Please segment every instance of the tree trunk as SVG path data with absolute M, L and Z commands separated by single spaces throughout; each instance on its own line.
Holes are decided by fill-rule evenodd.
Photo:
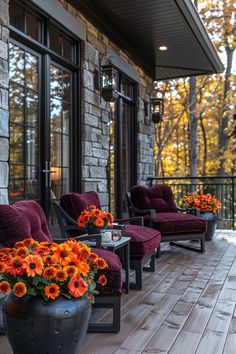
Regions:
M 225 160 L 223 156 L 226 150 L 227 150 L 228 142 L 227 130 L 229 118 L 228 112 L 228 108 L 227 101 L 226 103 L 228 93 L 230 89 L 230 78 L 232 67 L 233 54 L 234 50 L 226 46 L 227 64 L 225 76 L 224 93 L 224 99 L 222 111 L 222 117 L 219 134 L 219 142 L 220 164 L 219 175 L 222 176 L 226 175 L 224 165 Z
M 197 131 L 198 121 L 197 123 L 196 106 L 196 77 L 191 77 L 190 80 L 190 87 L 189 104 L 190 112 L 189 116 L 190 138 L 190 175 L 191 177 L 195 177 L 197 176 L 197 172 L 198 158 L 197 159 L 198 151 Z M 197 179 L 193 179 L 192 182 L 193 186 L 197 183 Z

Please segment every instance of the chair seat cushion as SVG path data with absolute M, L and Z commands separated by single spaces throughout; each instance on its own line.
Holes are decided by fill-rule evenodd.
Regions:
M 28 200 L 22 200 L 15 203 L 11 205 L 0 205 L 0 243 L 10 247 L 14 245 L 15 242 L 20 241 L 27 238 L 31 236 L 39 242 L 44 241 L 52 241 L 45 216 L 40 206 L 36 201 Z
M 154 229 L 142 226 L 132 225 L 127 225 L 126 227 L 125 225 L 125 230 L 126 236 L 131 238 L 130 243 L 130 257 L 133 258 L 142 258 L 145 256 L 149 254 L 157 248 L 158 248 L 160 244 L 161 236 L 160 232 Z
M 206 222 L 203 218 L 188 214 L 184 214 L 172 212 L 165 212 L 161 213 L 157 213 L 155 220 L 152 220 L 152 227 L 160 231 L 162 236 L 162 241 L 166 235 L 170 235 L 203 233 L 206 231 Z M 145 221 L 150 221 L 150 216 L 145 216 Z
M 98 284 L 96 288 L 99 292 L 99 295 L 110 296 L 116 296 L 121 294 L 122 284 L 122 268 L 119 257 L 114 253 L 110 251 L 102 249 L 97 248 L 93 248 L 92 251 L 102 258 L 107 262 L 108 266 L 108 268 L 99 271 L 96 275 L 96 280 L 101 274 L 105 274 L 107 278 L 107 283 L 104 287 Z

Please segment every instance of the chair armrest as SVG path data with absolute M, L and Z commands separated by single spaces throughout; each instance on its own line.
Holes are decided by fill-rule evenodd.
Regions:
M 133 217 L 120 219 L 115 219 L 115 222 L 122 223 L 127 224 L 125 223 L 132 224 L 136 224 L 142 226 L 144 225 L 144 217 L 142 216 L 137 216 Z

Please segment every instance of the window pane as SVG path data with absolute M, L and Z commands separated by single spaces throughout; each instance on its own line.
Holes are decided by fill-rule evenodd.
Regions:
M 26 12 L 26 34 L 30 36 L 36 40 L 41 42 L 41 26 L 42 22 L 41 19 L 34 15 L 28 12 Z
M 25 82 L 24 77 L 24 51 L 17 46 L 10 44 L 9 47 L 9 76 L 10 80 L 20 84 L 24 85 Z
M 38 91 L 38 58 L 30 53 L 26 52 L 25 57 L 25 72 L 26 86 L 36 91 Z
M 62 47 L 63 39 L 61 35 L 58 31 L 53 28 L 50 28 L 49 34 L 50 38 L 50 48 L 57 53 L 61 55 L 62 55 Z
M 38 129 L 28 128 L 26 130 L 26 150 L 25 163 L 27 164 L 36 165 L 38 161 Z
M 26 184 L 25 189 L 26 197 L 29 199 L 38 199 L 39 195 L 38 187 L 38 168 L 35 166 L 26 166 Z
M 19 5 L 20 4 L 13 2 L 15 1 L 10 1 L 9 7 L 10 23 L 13 26 L 24 32 L 25 31 L 24 26 L 24 8 Z
M 70 190 L 69 175 L 69 171 L 71 171 L 67 168 L 63 168 L 63 172 L 62 187 L 62 194 L 65 194 L 69 192 Z
M 51 109 L 50 116 L 51 130 L 55 131 L 56 132 L 61 132 L 61 123 L 62 106 L 62 102 L 59 100 L 55 99 L 51 99 Z
M 70 166 L 69 155 L 70 157 L 69 148 L 69 136 L 65 135 L 63 135 L 63 149 L 62 153 L 63 159 L 62 163 L 64 167 L 68 167 Z
M 30 125 L 31 126 L 38 126 L 39 118 L 39 98 L 37 93 L 31 90 L 27 90 L 29 91 L 26 91 L 26 99 L 25 97 L 26 103 L 26 113 L 25 111 L 26 124 Z
M 62 118 L 63 120 L 62 125 L 63 123 L 63 133 L 68 134 L 69 134 L 70 128 L 70 114 L 71 106 L 67 104 L 64 103 L 63 106 Z
M 23 163 L 24 161 L 24 131 L 23 126 L 15 124 L 12 124 L 10 128 L 10 148 L 11 146 L 10 153 L 10 162 L 13 163 Z
M 128 81 L 124 79 L 122 79 L 121 84 L 121 93 L 122 93 L 126 96 L 131 98 L 132 100 L 134 96 L 134 89 L 132 84 Z
M 62 194 L 62 190 L 61 185 L 62 185 L 61 176 L 61 168 L 56 167 L 52 166 L 51 169 L 51 188 L 57 199 L 59 199 L 60 198 Z
M 71 74 L 65 71 L 63 71 L 62 83 L 63 87 L 63 100 L 66 101 L 71 102 Z
M 10 83 L 9 97 L 10 109 L 10 121 L 13 122 L 23 122 L 24 120 L 24 91 L 23 87 L 19 86 L 18 84 Z
M 10 176 L 9 191 L 9 195 L 11 200 L 18 199 L 24 199 L 24 166 L 11 165 L 10 168 Z
M 63 40 L 63 54 L 64 58 L 68 59 L 68 60 L 73 62 L 73 49 L 74 45 L 71 41 L 64 37 Z
M 51 162 L 53 166 L 61 166 L 61 135 L 56 133 L 51 133 Z
M 50 91 L 52 97 L 53 96 L 55 98 L 62 99 L 63 86 L 62 85 L 62 70 L 57 67 L 53 65 L 51 65 Z

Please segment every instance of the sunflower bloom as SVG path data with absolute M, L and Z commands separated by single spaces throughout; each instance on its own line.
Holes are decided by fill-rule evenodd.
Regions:
M 98 217 L 95 221 L 95 225 L 98 227 L 103 227 L 104 226 L 104 222 L 103 219 L 99 218 Z
M 14 285 L 13 289 L 14 295 L 17 297 L 22 297 L 27 293 L 27 289 L 24 283 L 22 282 L 18 282 Z
M 95 266 L 96 266 L 100 269 L 104 269 L 108 267 L 108 266 L 104 259 L 103 258 L 99 258 L 99 256 L 94 262 Z
M 87 262 L 80 262 L 77 267 L 78 268 L 78 272 L 84 276 L 85 277 L 87 276 L 90 270 L 90 267 Z
M 67 281 L 68 275 L 64 270 L 57 270 L 55 278 L 57 280 L 55 281 L 64 282 L 66 279 Z
M 98 259 L 98 257 L 96 253 L 92 252 L 91 252 L 89 256 L 89 259 L 93 262 Z
M 16 255 L 22 258 L 24 258 L 28 256 L 29 255 L 29 251 L 28 251 L 27 247 L 23 246 L 25 247 L 21 247 L 16 250 Z
M 103 286 L 105 286 L 107 283 L 107 278 L 104 274 L 102 275 L 98 278 L 98 282 Z
M 53 300 L 57 298 L 58 297 L 60 293 L 60 289 L 58 285 L 54 283 L 50 283 L 52 284 L 46 286 L 44 290 L 45 296 L 50 299 L 54 299 Z
M 57 272 L 56 268 L 52 267 L 46 267 L 43 272 L 43 277 L 48 280 L 53 278 L 55 277 Z
M 72 277 L 78 273 L 78 269 L 74 266 L 68 266 L 64 268 L 65 272 L 67 273 L 69 277 Z
M 87 289 L 87 284 L 82 278 L 80 275 L 76 275 L 78 276 L 73 277 L 71 281 L 69 282 L 68 286 L 69 292 L 73 297 L 77 298 L 82 296 L 86 293 Z
M 0 273 L 3 273 L 6 268 L 6 265 L 2 262 L 0 262 Z
M 0 283 L 0 292 L 5 293 L 3 294 L 8 294 L 10 291 L 10 285 L 8 281 L 3 281 L 1 282 Z
M 40 256 L 34 255 L 28 255 L 24 260 L 23 268 L 25 268 L 26 272 L 29 277 L 34 277 L 36 274 L 41 275 L 43 271 L 43 267 L 44 265 L 42 260 Z
M 20 257 L 17 256 L 12 258 L 8 265 L 8 270 L 10 274 L 15 275 L 23 275 L 25 272 L 25 270 L 23 266 L 23 259 Z

